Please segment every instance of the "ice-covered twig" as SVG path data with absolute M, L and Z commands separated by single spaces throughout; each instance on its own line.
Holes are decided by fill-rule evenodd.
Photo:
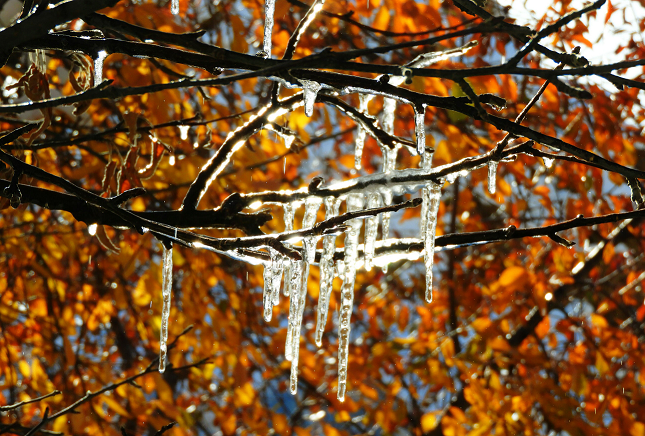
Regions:
M 324 0 L 315 0 L 305 15 L 301 20 L 288 41 L 283 60 L 289 60 L 292 58 L 298 43 L 302 35 L 317 15 L 323 8 Z

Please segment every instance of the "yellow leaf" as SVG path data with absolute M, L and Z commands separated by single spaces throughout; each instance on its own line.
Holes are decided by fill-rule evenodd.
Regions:
M 29 365 L 26 361 L 22 360 L 18 362 L 19 370 L 23 377 L 28 378 L 30 375 L 30 369 Z
M 515 266 L 506 269 L 501 275 L 498 282 L 501 286 L 508 287 L 513 287 L 517 289 L 519 287 L 518 283 L 524 283 L 527 279 L 527 275 L 526 271 L 523 267 Z
M 285 434 L 288 428 L 288 423 L 287 419 L 284 415 L 280 414 L 274 414 L 272 417 L 273 428 L 277 434 Z
M 255 397 L 255 391 L 249 381 L 242 386 L 235 389 L 234 396 L 235 394 L 234 400 L 236 407 L 248 406 L 252 403 Z
M 605 360 L 600 352 L 596 352 L 596 367 L 598 371 L 600 376 L 602 376 L 609 371 L 609 366 L 606 360 Z
M 373 27 L 377 29 L 386 30 L 390 22 L 390 16 L 388 8 L 384 5 L 379 8 L 379 9 L 373 23 Z
M 481 335 L 487 330 L 489 329 L 492 324 L 492 322 L 489 317 L 481 317 L 474 320 L 471 325 L 476 332 Z
M 631 426 L 629 433 L 632 436 L 645 436 L 645 424 L 644 424 L 640 422 L 633 422 Z
M 237 426 L 235 414 L 229 413 L 221 419 L 219 423 L 222 430 L 225 435 L 230 435 L 234 434 Z
M 105 395 L 101 397 L 105 404 L 111 409 L 115 412 L 119 414 L 122 417 L 127 418 L 131 417 L 127 410 L 122 407 L 111 395 Z
M 422 429 L 424 433 L 428 432 L 433 429 L 436 425 L 436 415 L 433 413 L 427 413 L 423 415 L 421 419 L 421 423 Z

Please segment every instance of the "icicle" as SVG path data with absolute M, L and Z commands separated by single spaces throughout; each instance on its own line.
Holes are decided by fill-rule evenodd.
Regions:
M 283 219 L 285 227 L 285 231 L 292 231 L 294 227 L 294 219 L 295 213 L 294 206 L 297 206 L 297 203 L 292 204 L 290 203 L 286 203 L 283 205 L 284 215 Z M 293 266 L 295 262 L 288 260 L 284 268 L 284 279 L 283 296 L 289 296 L 291 285 L 292 272 Z
M 304 213 L 302 228 L 304 229 L 313 227 L 316 221 L 318 209 L 319 209 L 322 202 L 322 199 L 318 197 L 310 197 L 306 199 L 305 206 L 305 215 Z
M 180 125 L 179 127 L 178 125 L 180 132 L 180 136 L 181 140 L 187 140 L 188 136 L 189 128 L 190 130 L 190 125 Z
M 350 227 L 345 236 L 344 271 L 344 279 L 341 291 L 341 304 L 339 316 L 339 330 L 338 335 L 339 339 L 338 362 L 338 388 L 337 397 L 340 401 L 344 401 L 346 389 L 350 328 L 351 330 L 350 320 L 353 307 L 354 290 L 358 242 L 362 220 L 352 220 L 348 222 Z M 359 194 L 350 194 L 347 199 L 347 211 L 353 211 L 360 210 L 363 206 L 363 197 Z
M 432 151 L 428 151 L 428 149 L 425 149 L 422 155 L 422 168 L 425 170 L 431 170 L 432 166 L 433 154 L 435 153 Z
M 488 163 L 488 189 L 491 194 L 495 194 L 496 190 L 496 186 L 497 170 L 499 163 L 499 161 L 491 160 Z
M 291 273 L 289 294 L 290 300 L 289 318 L 285 350 L 285 358 L 292 362 L 291 386 L 297 388 L 297 358 L 302 318 L 304 311 L 304 305 L 307 289 L 307 284 L 309 268 L 309 264 L 315 256 L 315 249 L 316 239 L 313 237 L 306 237 L 303 241 L 303 260 L 300 262 L 292 262 L 290 266 Z M 305 206 L 305 214 L 303 218 L 303 228 L 308 228 L 312 227 L 316 220 L 318 208 L 320 207 L 321 199 L 317 197 L 311 197 L 307 199 Z M 285 214 L 288 212 L 285 204 Z M 285 282 L 287 273 L 285 271 Z
M 327 316 L 329 307 L 329 298 L 331 294 L 334 275 L 334 260 L 336 235 L 326 235 L 323 239 L 323 250 L 320 265 L 320 274 L 319 297 L 317 311 L 317 322 L 315 338 L 315 343 L 319 348 L 322 344 L 322 338 L 327 320 Z M 325 219 L 329 219 L 338 215 L 340 205 L 341 201 L 332 197 L 326 197 L 324 201 L 326 213 Z
M 382 234 L 382 238 L 385 240 L 389 237 L 389 233 L 391 216 L 391 212 L 386 212 L 381 214 L 382 224 L 381 230 Z M 392 204 L 392 197 L 393 197 L 391 189 L 386 187 L 382 187 L 381 191 L 383 199 L 383 205 L 388 206 Z
M 298 294 L 298 302 L 296 312 L 296 318 L 294 324 L 292 336 L 292 344 L 291 349 L 292 353 L 290 381 L 290 391 L 293 395 L 297 392 L 298 372 L 299 346 L 299 342 L 301 331 L 307 292 L 307 288 L 310 263 L 315 260 L 315 251 L 317 239 L 314 237 L 306 237 L 303 241 L 303 247 L 304 255 L 301 268 L 301 283 L 299 291 L 297 293 L 292 290 L 292 294 Z
M 422 106 L 420 109 L 415 106 L 415 131 L 417 147 L 417 151 L 419 155 L 423 157 L 425 154 L 425 148 L 426 144 L 425 135 L 425 106 Z
M 545 157 L 543 157 L 543 161 L 545 166 L 547 169 L 551 169 L 554 163 L 554 159 Z
M 275 0 L 265 0 L 265 17 L 264 28 L 263 51 L 270 59 L 272 51 L 272 32 L 274 24 Z
M 364 128 L 359 125 L 355 145 L 355 169 L 360 170 L 362 166 L 362 157 L 364 144 L 366 136 L 366 132 Z M 368 103 L 371 96 L 364 94 L 359 94 L 359 106 L 358 110 L 362 113 L 367 113 L 368 107 Z
M 179 0 L 172 0 L 171 5 L 171 12 L 173 15 L 177 15 L 179 12 Z
M 318 93 L 322 86 L 320 83 L 314 81 L 306 80 L 299 80 L 303 87 L 304 97 L 304 101 L 305 113 L 307 117 L 312 117 L 313 113 L 314 104 Z
M 384 131 L 392 135 L 394 130 L 394 125 L 395 113 L 397 102 L 395 99 L 385 97 L 384 99 L 382 112 L 383 114 L 382 119 L 382 123 Z
M 285 356 L 286 360 L 291 361 L 293 360 L 295 349 L 294 345 L 296 333 L 295 329 L 296 325 L 296 320 L 298 313 L 298 305 L 300 298 L 300 293 L 302 270 L 302 262 L 292 262 L 290 270 L 291 274 L 289 284 L 288 282 L 290 302 L 287 333 L 285 345 Z M 299 340 L 299 333 L 297 337 Z
M 272 282 L 272 287 L 271 294 L 272 304 L 275 306 L 279 304 L 279 298 L 280 288 L 284 266 L 282 258 L 276 253 L 275 258 L 271 260 L 273 265 L 272 270 L 273 275 Z
M 264 319 L 266 322 L 270 322 L 272 317 L 272 306 L 279 304 L 279 291 L 282 273 L 282 262 L 279 253 L 269 247 L 270 261 L 264 264 L 264 282 L 263 299 Z
M 430 181 L 428 188 L 423 188 L 423 205 L 427 205 L 425 208 L 425 224 L 426 226 L 424 238 L 425 248 L 426 287 L 425 298 L 428 303 L 432 302 L 433 297 L 432 292 L 433 272 L 433 268 L 435 241 L 436 234 L 437 216 L 440 203 L 441 193 L 441 185 Z
M 366 223 L 364 241 L 364 262 L 366 271 L 370 271 L 373 265 L 372 260 L 374 256 L 375 246 L 375 242 L 377 234 L 379 216 L 373 216 L 366 219 Z M 380 202 L 380 195 L 377 193 L 370 193 L 367 197 L 367 208 L 373 208 L 378 207 Z
M 160 341 L 159 370 L 160 374 L 164 372 L 166 367 L 167 344 L 168 332 L 168 326 L 171 303 L 172 277 L 172 269 L 173 265 L 172 258 L 173 251 L 172 247 L 169 249 L 164 246 L 163 250 L 162 271 L 162 294 L 163 302 L 161 322 Z
M 97 53 L 97 57 L 94 60 L 94 86 L 98 86 L 102 82 L 103 78 L 103 63 L 108 54 L 106 51 L 102 50 Z

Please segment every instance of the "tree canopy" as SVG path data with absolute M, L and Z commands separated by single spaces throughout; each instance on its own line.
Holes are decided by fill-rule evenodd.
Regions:
M 477 0 L 264 0 L 69 0 L 60 2 L 0 0 L 0 78 L 3 82 L 0 121 L 0 435 L 209 435 L 213 434 L 348 435 L 645 435 L 645 258 L 643 181 L 645 177 L 645 44 L 645 3 L 602 0 L 587 4 L 558 0 L 526 23 L 517 21 L 502 4 Z

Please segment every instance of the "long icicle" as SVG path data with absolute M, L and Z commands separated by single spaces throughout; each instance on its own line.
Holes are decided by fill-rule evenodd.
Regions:
M 428 205 L 425 209 L 426 214 L 425 221 L 426 226 L 424 239 L 425 245 L 425 257 L 424 257 L 426 272 L 426 285 L 425 298 L 428 303 L 432 302 L 433 298 L 433 268 L 437 218 L 441 195 L 441 185 L 430 181 L 428 188 L 423 188 L 423 202 Z
M 366 136 L 366 132 L 364 128 L 359 124 L 358 130 L 355 142 L 355 169 L 359 171 L 362 167 L 362 159 L 364 144 Z M 370 99 L 368 95 L 363 94 L 359 94 L 359 106 L 358 110 L 362 113 L 367 113 L 368 107 L 368 103 Z
M 263 50 L 269 59 L 271 58 L 272 42 L 272 32 L 274 24 L 275 0 L 265 0 L 265 18 L 264 27 Z
M 294 230 L 294 225 L 295 207 L 297 207 L 298 203 L 285 203 L 283 206 L 284 214 L 283 219 L 285 228 L 285 232 Z M 284 280 L 283 295 L 289 297 L 290 286 L 292 274 L 292 269 L 294 262 L 288 259 L 284 268 Z
M 338 362 L 338 388 L 337 397 L 340 401 L 344 401 L 346 390 L 346 386 L 348 367 L 349 338 L 351 327 L 350 321 L 353 307 L 354 289 L 356 270 L 355 266 L 357 258 L 358 242 L 362 220 L 354 220 L 348 222 L 350 227 L 345 236 L 344 279 L 341 289 L 341 304 L 339 316 L 339 330 L 338 335 L 339 339 Z M 360 210 L 363 206 L 363 198 L 362 194 L 350 194 L 347 199 L 347 211 L 353 211 Z
M 332 290 L 332 286 L 334 277 L 334 263 L 333 259 L 335 252 L 336 235 L 326 235 L 323 239 L 323 250 L 320 265 L 320 274 L 319 297 L 317 311 L 317 321 L 315 339 L 315 343 L 319 348 L 322 344 L 322 339 L 327 319 L 329 307 L 329 301 Z M 325 219 L 329 219 L 338 215 L 341 201 L 332 197 L 326 197 L 324 201 L 326 213 Z
M 172 247 L 167 249 L 164 245 L 163 251 L 162 264 L 162 297 L 163 301 L 161 322 L 160 341 L 159 370 L 160 374 L 164 372 L 166 368 L 167 350 L 168 327 L 171 305 L 172 275 L 173 261 L 172 257 L 173 251 Z
M 417 147 L 417 151 L 419 155 L 423 157 L 425 154 L 426 141 L 425 136 L 425 105 L 420 108 L 414 106 L 415 114 L 415 132 Z
M 379 217 L 376 216 L 366 218 L 364 242 L 364 263 L 366 271 L 370 271 L 373 265 L 373 259 L 375 251 L 375 242 L 377 234 Z M 376 192 L 367 194 L 367 208 L 375 208 L 379 206 L 380 200 L 380 195 Z
M 295 319 L 289 321 L 292 331 L 290 339 L 292 344 L 290 348 L 291 354 L 290 392 L 294 395 L 297 391 L 298 373 L 299 344 L 307 292 L 307 288 L 310 263 L 315 260 L 315 253 L 317 237 L 308 236 L 303 239 L 303 257 L 299 269 L 301 282 L 297 291 L 292 288 L 290 302 L 295 303 L 294 311 Z M 309 197 L 305 203 L 305 212 L 302 225 L 303 229 L 310 228 L 315 224 L 319 207 L 321 203 L 321 199 L 317 197 Z M 290 317 L 291 315 L 291 305 L 290 307 Z
M 263 300 L 263 317 L 266 322 L 270 322 L 272 317 L 272 312 L 273 306 L 278 304 L 274 302 L 276 298 L 274 290 L 279 289 L 279 283 L 281 279 L 281 270 L 277 268 L 280 261 L 279 256 L 273 249 L 269 248 L 270 261 L 265 263 L 264 264 L 264 272 L 263 277 L 264 277 Z M 276 279 L 278 281 L 277 288 L 275 283 Z M 275 271 L 280 271 L 278 276 Z
M 497 172 L 499 161 L 493 160 L 488 161 L 488 189 L 490 194 L 495 194 L 496 190 Z

